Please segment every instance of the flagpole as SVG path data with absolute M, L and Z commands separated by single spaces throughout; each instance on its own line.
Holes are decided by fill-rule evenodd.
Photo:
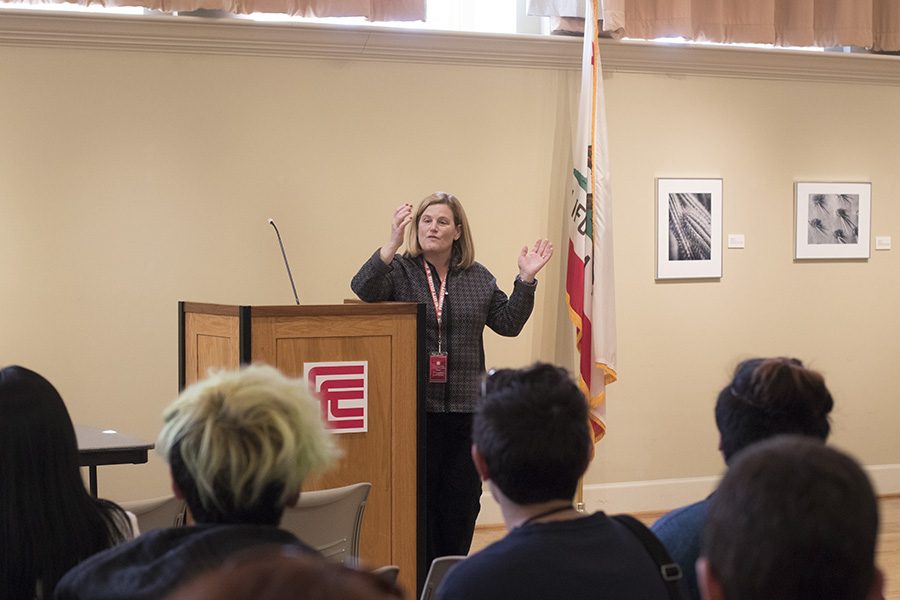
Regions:
M 594 445 L 605 436 L 606 428 L 605 409 L 606 385 L 616 380 L 616 341 L 612 227 L 605 111 L 598 36 L 600 8 L 600 0 L 585 0 L 585 18 L 578 123 L 574 141 L 573 175 L 567 187 L 568 199 L 566 210 L 569 223 L 569 238 L 566 266 L 566 301 L 569 315 L 576 329 L 577 379 L 589 405 L 589 425 Z M 585 512 L 584 477 L 578 480 L 574 502 L 578 512 Z M 592 446 L 591 461 L 596 447 Z

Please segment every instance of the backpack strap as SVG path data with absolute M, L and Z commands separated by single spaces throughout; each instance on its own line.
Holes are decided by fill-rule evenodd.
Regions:
M 680 565 L 672 560 L 666 549 L 656 536 L 639 520 L 627 514 L 612 515 L 611 518 L 625 527 L 637 537 L 659 568 L 660 575 L 666 587 L 670 600 L 683 600 L 685 596 L 682 589 L 683 574 Z

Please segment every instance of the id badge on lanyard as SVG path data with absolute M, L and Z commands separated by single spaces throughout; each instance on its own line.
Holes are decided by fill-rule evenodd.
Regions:
M 438 348 L 437 352 L 432 352 L 429 357 L 429 377 L 428 379 L 430 383 L 446 383 L 448 374 L 448 357 L 446 352 L 442 352 L 442 312 L 446 289 L 446 284 L 447 276 L 442 280 L 439 292 L 435 290 L 431 271 L 427 261 L 423 259 L 423 263 L 434 307 L 437 320 Z
M 430 354 L 429 361 L 429 383 L 447 383 L 447 354 L 443 352 L 434 352 Z

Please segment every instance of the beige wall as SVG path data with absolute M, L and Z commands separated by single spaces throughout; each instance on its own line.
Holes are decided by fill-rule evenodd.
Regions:
M 578 73 L 561 70 L 11 47 L 0 48 L 0 275 L 0 363 L 20 363 L 40 371 L 58 385 L 77 422 L 114 427 L 152 440 L 163 408 L 177 393 L 177 300 L 248 304 L 286 304 L 292 298 L 268 217 L 274 217 L 282 230 L 304 303 L 334 303 L 350 296 L 348 281 L 360 263 L 387 237 L 390 210 L 438 189 L 453 191 L 465 202 L 475 232 L 478 256 L 509 290 L 520 245 L 546 234 L 564 248 L 562 190 Z M 722 469 L 711 411 L 715 395 L 739 359 L 758 354 L 795 354 L 823 371 L 837 399 L 834 440 L 872 466 L 900 463 L 894 423 L 900 422 L 894 363 L 900 352 L 895 311 L 900 299 L 895 252 L 877 252 L 867 263 L 792 263 L 792 183 L 796 180 L 860 180 L 873 182 L 873 235 L 891 235 L 900 223 L 895 147 L 900 135 L 900 88 L 616 73 L 606 80 L 615 210 L 620 381 L 609 389 L 609 431 L 586 478 L 587 485 L 715 475 Z M 725 232 L 746 234 L 746 250 L 725 250 L 721 282 L 654 283 L 654 177 L 723 177 Z M 510 367 L 541 359 L 571 364 L 572 334 L 564 311 L 561 251 L 543 276 L 535 313 L 522 335 L 511 341 L 487 334 L 488 363 Z M 100 491 L 118 500 L 165 494 L 166 468 L 154 457 L 150 465 L 101 468 Z
M 737 360 L 755 355 L 793 354 L 823 372 L 836 399 L 833 442 L 849 449 L 869 465 L 900 463 L 900 450 L 894 430 L 900 416 L 894 364 L 900 355 L 899 328 L 894 311 L 900 297 L 896 252 L 874 252 L 868 262 L 793 263 L 792 181 L 871 181 L 873 185 L 873 236 L 896 233 L 900 218 L 896 139 L 900 135 L 899 88 L 701 78 L 668 78 L 616 75 L 607 82 L 615 199 L 620 377 L 609 400 L 610 436 L 591 472 L 592 480 L 613 481 L 695 476 L 714 473 L 722 466 L 715 452 L 717 441 L 711 407 Z M 724 272 L 720 282 L 654 283 L 653 209 L 654 177 L 721 177 L 724 181 L 724 233 L 745 233 L 746 250 L 723 250 Z

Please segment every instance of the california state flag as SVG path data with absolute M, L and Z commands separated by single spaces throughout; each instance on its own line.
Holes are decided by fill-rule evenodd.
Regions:
M 606 121 L 597 28 L 598 0 L 586 0 L 585 29 L 578 127 L 575 137 L 574 165 L 567 204 L 569 228 L 566 291 L 570 317 L 576 328 L 579 359 L 578 378 L 583 391 L 589 400 L 591 425 L 595 442 L 602 438 L 606 431 L 605 408 L 605 386 L 616 380 L 616 337 L 612 221 Z

